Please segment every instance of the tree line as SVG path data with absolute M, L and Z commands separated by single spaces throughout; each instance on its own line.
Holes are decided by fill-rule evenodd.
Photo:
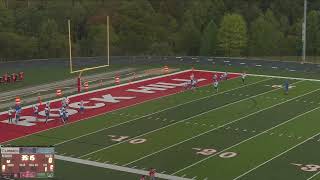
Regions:
M 0 60 L 7 60 L 42 58 L 59 58 L 68 56 L 68 35 L 67 20 L 71 18 L 73 56 L 106 56 L 107 25 L 106 27 L 107 16 L 111 18 L 110 31 L 110 45 L 111 55 L 186 55 L 195 56 L 199 55 L 208 56 L 301 56 L 302 42 L 303 0 L 158 0 L 71 0 L 67 1 L 55 0 L 0 0 Z M 314 0 L 308 0 L 307 51 L 307 56 L 320 56 L 320 1 Z

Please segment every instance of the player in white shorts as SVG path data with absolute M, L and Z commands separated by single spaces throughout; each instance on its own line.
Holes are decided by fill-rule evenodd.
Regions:
M 213 84 L 213 86 L 217 94 L 218 90 L 219 82 L 218 81 L 214 81 Z
M 38 121 L 39 107 L 36 105 L 34 105 L 33 108 L 34 112 L 34 116 L 36 120 L 37 121 Z

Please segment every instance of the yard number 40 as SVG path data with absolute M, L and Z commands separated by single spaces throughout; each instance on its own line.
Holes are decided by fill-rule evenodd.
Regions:
M 120 142 L 128 140 L 130 137 L 128 136 L 120 136 L 110 135 L 108 136 L 112 138 L 111 141 L 118 142 Z M 146 142 L 148 140 L 144 139 L 132 139 L 128 142 L 131 144 L 141 144 Z

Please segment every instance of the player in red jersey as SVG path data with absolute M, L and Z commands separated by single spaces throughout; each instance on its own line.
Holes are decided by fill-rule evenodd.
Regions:
M 146 180 L 145 177 L 147 176 L 144 175 L 140 177 L 140 180 Z
M 150 180 L 155 180 L 156 173 L 156 169 L 152 168 L 150 168 L 149 172 Z

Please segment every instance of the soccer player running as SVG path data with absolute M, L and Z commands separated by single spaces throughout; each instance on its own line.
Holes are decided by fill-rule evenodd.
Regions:
M 67 110 L 65 108 L 64 112 L 64 116 L 65 122 L 68 122 L 69 118 L 69 115 Z
M 38 120 L 39 107 L 36 105 L 34 105 L 33 108 L 34 112 L 34 116 L 36 120 L 37 122 Z
M 84 112 L 84 101 L 82 99 L 79 105 L 80 107 L 80 113 L 83 114 Z
M 47 107 L 50 111 L 50 102 L 47 102 L 46 105 L 46 109 Z
M 197 79 L 192 79 L 191 82 L 191 89 L 194 90 L 196 89 L 197 85 Z
M 244 72 L 241 74 L 241 78 L 244 85 L 247 84 L 245 82 L 246 76 L 247 76 L 245 72 Z
M 14 112 L 12 108 L 10 107 L 8 111 L 8 117 L 9 123 L 12 123 L 13 121 L 13 114 Z
M 45 122 L 47 125 L 47 122 L 50 116 L 50 109 L 47 105 L 45 108 L 45 114 L 46 118 Z
M 218 79 L 218 78 L 217 74 L 214 74 L 213 77 L 213 81 L 217 81 Z
M 213 86 L 216 92 L 217 94 L 219 90 L 219 88 L 218 90 L 219 82 L 217 80 L 213 82 Z
M 288 95 L 289 87 L 289 81 L 287 80 L 285 80 L 284 87 L 285 94 Z
M 20 120 L 20 117 L 22 109 L 20 108 L 16 108 L 15 118 L 16 122 L 17 125 Z
M 224 75 L 224 80 L 228 80 L 228 72 L 225 72 Z
M 67 108 L 70 102 L 69 98 L 67 96 L 65 100 L 65 105 L 66 107 L 64 108 Z
M 61 120 L 65 125 L 64 115 L 63 110 L 64 112 L 63 108 L 63 107 L 59 109 L 59 115 Z

